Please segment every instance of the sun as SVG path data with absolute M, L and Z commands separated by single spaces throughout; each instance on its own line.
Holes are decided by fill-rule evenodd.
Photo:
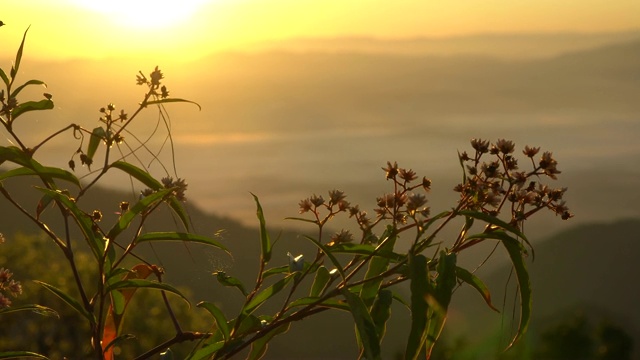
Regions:
M 109 17 L 110 21 L 125 28 L 154 30 L 173 27 L 189 21 L 198 11 L 201 7 L 216 0 L 175 0 L 171 1 L 161 0 L 119 0 L 97 1 L 73 0 L 77 5 L 89 10 Z

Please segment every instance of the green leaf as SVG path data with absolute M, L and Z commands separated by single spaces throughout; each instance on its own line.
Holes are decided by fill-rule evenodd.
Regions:
M 361 255 L 370 256 L 376 256 L 386 258 L 392 261 L 401 261 L 405 259 L 405 255 L 398 254 L 393 252 L 387 251 L 380 249 L 376 251 L 376 247 L 370 244 L 344 243 L 341 243 L 330 246 L 326 248 L 333 253 L 341 253 Z
M 193 234 L 189 233 L 175 232 L 149 232 L 137 237 L 134 242 L 137 244 L 138 243 L 154 241 L 181 241 L 193 243 L 199 243 L 209 245 L 220 249 L 230 254 L 229 250 L 223 245 L 217 241 L 211 238 L 203 236 Z
M 25 358 L 29 359 L 34 358 L 45 359 L 49 359 L 45 356 L 37 353 L 26 351 L 10 351 L 6 352 L 0 352 L 0 359 L 14 359 Z
M 514 239 L 505 239 L 501 242 L 505 247 L 509 255 L 517 276 L 521 306 L 520 307 L 520 319 L 517 332 L 511 342 L 508 346 L 507 349 L 511 348 L 527 331 L 531 319 L 532 299 L 532 290 L 528 272 L 524 260 L 522 250 L 522 244 L 518 241 Z
M 517 227 L 513 226 L 498 218 L 485 213 L 471 210 L 463 210 L 459 212 L 462 215 L 472 217 L 484 221 L 488 223 L 502 228 L 507 231 L 511 232 L 521 238 L 531 247 L 530 243 L 524 234 Z
M 147 172 L 127 162 L 123 161 L 117 161 L 108 166 L 111 168 L 116 168 L 123 171 L 136 179 L 153 190 L 158 190 L 164 188 L 164 186 Z
M 390 262 L 389 258 L 376 256 L 376 257 L 371 258 L 364 280 L 373 278 L 378 276 L 387 270 Z M 397 237 L 395 227 L 389 225 L 382 236 L 382 240 L 376 248 L 376 252 L 385 253 L 393 253 Z M 377 279 L 364 283 L 361 291 L 360 296 L 366 305 L 370 308 L 375 299 L 383 279 Z
M 13 72 L 17 74 L 21 61 L 23 53 L 24 45 L 28 31 L 30 27 L 30 25 L 25 31 L 20 45 L 16 55 L 16 59 L 12 68 Z M 16 75 L 12 75 L 13 78 Z
M 143 104 L 145 107 L 149 105 L 160 104 L 176 102 L 186 103 L 190 103 L 195 105 L 200 109 L 198 110 L 202 110 L 201 106 L 197 103 L 192 101 L 178 98 L 166 98 L 164 99 L 155 100 L 151 101 L 148 101 Z
M 318 307 L 324 307 L 329 308 L 346 311 L 350 311 L 349 306 L 344 301 L 332 298 L 327 299 L 322 301 L 320 297 L 304 297 L 291 302 L 288 306 L 290 309 L 293 308 L 303 306 L 314 305 Z
M 421 254 L 414 256 L 410 256 L 409 264 L 410 268 L 411 313 L 411 328 L 405 353 L 405 359 L 417 359 L 425 343 L 427 334 L 428 318 L 428 313 L 429 307 L 427 303 L 426 298 L 431 291 L 431 285 L 429 281 L 427 258 Z
M 269 343 L 275 336 L 286 333 L 290 328 L 291 323 L 286 323 L 286 324 L 279 326 L 276 328 L 269 331 L 269 333 L 253 342 L 252 342 L 250 351 L 247 357 L 248 360 L 257 360 L 261 359 L 266 353 Z
M 15 312 L 28 311 L 34 312 L 44 316 L 50 316 L 60 318 L 59 314 L 54 310 L 50 308 L 44 306 L 33 304 L 27 305 L 13 306 L 6 308 L 0 309 L 0 315 L 2 315 Z
M 14 108 L 11 112 L 12 117 L 14 120 L 23 114 L 30 111 L 45 110 L 54 109 L 54 102 L 48 99 L 44 99 L 39 101 L 28 101 L 20 104 Z
M 96 259 L 101 260 L 105 249 L 105 243 L 104 238 L 100 235 L 95 233 L 93 227 L 93 222 L 90 216 L 83 212 L 69 196 L 63 192 L 58 190 L 53 190 L 37 187 L 36 188 L 60 203 L 67 209 L 70 211 L 74 219 L 82 231 L 84 236 L 93 252 Z
M 291 274 L 286 277 L 278 281 L 272 285 L 263 290 L 255 296 L 246 304 L 242 310 L 243 314 L 250 314 L 267 300 L 275 295 L 285 288 L 290 281 L 294 279 L 295 274 Z
M 189 360 L 200 360 L 209 359 L 216 353 L 223 348 L 226 342 L 224 341 L 215 341 L 217 342 L 207 343 L 201 348 L 196 351 L 187 358 Z
M 256 214 L 258 218 L 260 226 L 260 237 L 261 241 L 262 261 L 266 262 L 270 261 L 271 255 L 271 244 L 269 236 L 266 228 L 266 224 L 263 211 L 258 198 L 255 194 L 251 193 L 254 199 L 257 207 Z
M 170 208 L 175 212 L 173 213 L 177 214 L 186 230 L 189 231 L 190 228 L 189 223 L 190 222 L 188 212 L 187 214 L 186 210 L 183 205 L 177 198 L 173 197 L 172 197 L 168 200 Z
M 389 290 L 380 290 L 377 297 L 373 304 L 371 312 L 371 316 L 376 327 L 377 334 L 379 339 L 382 340 L 385 334 L 386 330 L 386 323 L 390 317 L 391 313 L 391 306 L 393 298 L 393 293 Z
M 233 277 L 226 275 L 226 273 L 222 271 L 218 271 L 213 273 L 216 277 L 219 283 L 220 283 L 224 286 L 231 287 L 235 287 L 239 289 L 242 293 L 245 296 L 249 295 L 248 294 L 246 290 L 241 281 L 234 277 Z
M 380 342 L 375 324 L 363 300 L 357 295 L 352 293 L 347 289 L 342 289 L 342 293 L 350 307 L 350 311 L 354 319 L 359 337 L 362 343 L 365 358 L 372 360 L 381 358 Z
M 310 292 L 309 296 L 316 297 L 321 295 L 326 285 L 329 281 L 331 279 L 331 275 L 328 269 L 324 266 L 320 266 L 317 271 Z
M 0 181 L 13 177 L 20 176 L 29 176 L 38 175 L 42 176 L 46 178 L 56 178 L 64 180 L 72 183 L 80 187 L 81 187 L 80 181 L 76 176 L 69 172 L 65 170 L 59 168 L 51 167 L 46 167 L 42 166 L 35 170 L 31 168 L 23 167 L 17 168 L 10 170 L 4 172 L 0 174 Z
M 46 84 L 42 81 L 38 80 L 30 80 L 18 87 L 11 93 L 11 97 L 17 97 L 17 96 L 20 92 L 23 89 L 27 86 L 32 85 L 44 85 L 46 88 Z
M 344 270 L 343 269 L 340 263 L 330 251 L 327 247 L 315 239 L 309 236 L 305 235 L 303 237 L 313 242 L 323 253 L 327 255 L 327 256 L 338 271 L 343 279 L 345 278 Z
M 290 272 L 289 265 L 283 265 L 283 266 L 272 268 L 269 269 L 264 271 L 262 275 L 263 279 L 265 279 L 271 276 L 281 274 L 287 274 Z
M 214 318 L 216 322 L 218 328 L 221 332 L 225 340 L 228 340 L 230 336 L 230 328 L 227 320 L 224 314 L 214 303 L 202 301 L 195 306 L 203 308 L 209 312 Z
M 441 334 L 446 320 L 448 307 L 451 300 L 453 290 L 457 284 L 456 271 L 456 263 L 457 257 L 455 253 L 449 254 L 442 250 L 438 260 L 437 271 L 438 275 L 435 281 L 435 288 L 433 292 L 433 297 L 428 294 L 426 300 L 430 307 L 433 311 L 431 313 L 432 317 L 429 322 L 428 331 L 425 345 L 428 358 L 434 346 Z
M 64 292 L 56 287 L 52 285 L 36 280 L 33 281 L 42 286 L 53 293 L 79 313 L 87 319 L 88 319 L 91 324 L 95 324 L 96 322 L 94 315 L 85 310 L 83 306 L 77 301 L 69 295 Z
M 174 287 L 170 285 L 153 281 L 142 279 L 128 279 L 124 280 L 121 280 L 108 285 L 105 289 L 106 294 L 115 290 L 128 289 L 137 289 L 144 288 L 160 290 L 169 292 L 175 294 L 179 296 L 189 304 L 190 304 L 189 300 L 178 290 Z
M 92 161 L 96 151 L 101 141 L 106 140 L 106 132 L 104 128 L 100 127 L 95 127 L 91 134 L 89 143 L 86 154 L 88 158 Z
M 9 87 L 9 83 L 10 83 L 9 79 L 3 69 L 0 68 L 0 77 L 3 81 L 4 82 L 6 87 Z
M 129 163 L 122 161 L 116 161 L 109 166 L 123 171 L 133 177 L 153 190 L 159 190 L 164 188 L 164 186 L 147 172 Z M 186 211 L 180 201 L 173 197 L 169 199 L 169 205 L 172 209 L 179 217 L 186 230 L 189 230 L 189 217 Z
M 491 299 L 491 295 L 489 290 L 483 282 L 476 276 L 472 273 L 465 269 L 460 267 L 456 267 L 456 274 L 457 278 L 466 283 L 470 285 L 477 290 L 489 307 L 494 311 L 499 312 L 499 310 L 492 305 Z
M 494 230 L 486 232 L 470 235 L 466 240 L 479 239 L 493 239 L 498 240 L 518 243 L 520 246 L 520 250 L 523 254 L 527 254 L 527 250 L 522 243 L 502 230 Z
M 123 231 L 127 229 L 136 216 L 149 209 L 154 204 L 163 199 L 173 191 L 172 189 L 164 189 L 155 192 L 143 198 L 130 208 L 124 213 L 120 215 L 118 222 L 113 225 L 107 236 L 108 239 L 113 240 Z

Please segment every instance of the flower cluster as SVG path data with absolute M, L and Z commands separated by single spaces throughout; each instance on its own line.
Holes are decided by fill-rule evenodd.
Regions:
M 426 195 L 415 191 L 419 189 L 425 192 L 430 191 L 431 180 L 423 176 L 421 183 L 413 184 L 418 178 L 417 174 L 411 169 L 400 168 L 396 162 L 387 162 L 387 166 L 381 169 L 385 172 L 387 180 L 393 180 L 395 192 L 386 194 L 376 199 L 377 207 L 375 211 L 379 219 L 391 219 L 396 223 L 406 224 L 410 218 L 416 223 L 420 223 L 429 217 L 430 209 L 426 206 L 427 200 Z
M 164 76 L 157 66 L 156 66 L 153 72 L 149 76 L 149 80 L 141 71 L 136 77 L 136 81 L 137 85 L 147 85 L 150 89 L 152 94 L 160 97 L 164 99 L 169 96 L 169 92 L 164 84 L 161 87 L 161 81 L 164 77 Z
M 362 211 L 358 205 L 352 205 L 345 200 L 346 196 L 342 191 L 336 190 L 329 191 L 329 202 L 317 194 L 300 201 L 299 205 L 301 214 L 311 212 L 315 218 L 315 223 L 322 226 L 327 221 L 340 212 L 347 212 L 350 218 L 354 218 L 363 234 L 363 241 L 371 241 L 372 228 L 383 220 L 391 220 L 396 223 L 405 224 L 411 221 L 419 225 L 429 218 L 430 210 L 427 203 L 427 197 L 423 192 L 429 192 L 431 185 L 431 181 L 425 177 L 417 183 L 413 183 L 419 178 L 413 170 L 398 167 L 397 163 L 388 162 L 386 167 L 381 169 L 385 171 L 386 179 L 394 182 L 395 192 L 388 194 L 384 194 L 376 199 L 377 206 L 375 210 L 376 218 L 371 220 L 366 211 Z M 348 230 L 342 230 L 332 236 L 329 245 L 353 241 L 353 236 Z M 321 210 L 329 212 L 321 214 Z
M 10 307 L 12 303 L 8 296 L 9 295 L 16 297 L 22 293 L 22 286 L 19 281 L 12 279 L 13 273 L 3 267 L 0 270 L 0 309 L 6 308 Z M 0 244 L 4 242 L 4 238 L 2 234 L 0 234 Z
M 186 199 L 185 193 L 188 185 L 184 179 L 178 178 L 175 181 L 172 177 L 168 177 L 168 176 L 161 179 L 161 184 L 167 189 L 173 189 L 173 194 L 177 199 L 181 201 L 185 201 Z M 155 192 L 151 189 L 146 189 L 140 193 L 143 196 L 148 196 Z M 123 212 L 128 209 L 129 203 L 121 203 L 120 206 Z
M 471 156 L 465 152 L 459 155 L 461 163 L 465 165 L 465 175 L 463 183 L 459 184 L 453 189 L 461 194 L 460 201 L 468 208 L 482 211 L 495 216 L 506 206 L 511 209 L 511 223 L 516 226 L 541 209 L 548 208 L 564 219 L 568 219 L 573 216 L 569 211 L 563 199 L 566 188 L 554 189 L 539 183 L 539 177 L 545 176 L 555 180 L 560 172 L 557 168 L 557 162 L 550 152 L 543 152 L 539 159 L 535 160 L 541 148 L 525 146 L 522 152 L 531 161 L 531 170 L 525 171 L 521 170 L 517 160 L 514 156 L 515 144 L 511 141 L 500 139 L 494 143 L 479 139 L 473 139 L 470 144 L 476 152 Z

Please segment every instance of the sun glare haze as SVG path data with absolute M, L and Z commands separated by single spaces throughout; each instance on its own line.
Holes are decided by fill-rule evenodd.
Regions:
M 420 1 L 342 0 L 308 1 L 278 0 L 207 0 L 165 1 L 130 0 L 102 1 L 61 0 L 53 2 L 38 0 L 22 0 L 3 4 L 2 21 L 7 24 L 0 39 L 3 48 L 11 48 L 13 40 L 21 34 L 27 26 L 32 25 L 29 46 L 33 55 L 49 58 L 94 58 L 147 56 L 152 52 L 175 60 L 200 58 L 214 52 L 224 50 L 250 50 L 255 46 L 290 39 L 353 37 L 365 37 L 390 39 L 455 36 L 493 33 L 530 33 L 624 31 L 638 27 L 637 15 L 640 11 L 640 2 L 622 1 L 613 2 L 591 1 L 573 1 L 558 3 L 554 1 L 519 2 L 488 1 L 482 2 L 453 1 L 443 2 Z

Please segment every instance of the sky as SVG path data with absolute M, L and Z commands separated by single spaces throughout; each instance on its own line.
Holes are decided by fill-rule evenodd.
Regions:
M 390 39 L 403 38 L 460 36 L 484 33 L 498 33 L 611 32 L 637 30 L 640 26 L 640 0 L 569 0 L 565 1 L 543 0 L 530 1 L 518 0 L 507 1 L 499 0 L 473 1 L 461 0 L 439 1 L 415 0 L 177 0 L 170 1 L 128 0 L 91 1 L 80 0 L 8 0 L 3 2 L 0 18 L 6 25 L 0 29 L 0 48 L 5 49 L 16 49 L 23 34 L 29 25 L 28 45 L 30 56 L 51 59 L 86 58 L 141 57 L 159 55 L 176 60 L 193 60 L 221 50 L 245 50 L 254 45 L 295 38 L 328 38 L 350 36 Z

